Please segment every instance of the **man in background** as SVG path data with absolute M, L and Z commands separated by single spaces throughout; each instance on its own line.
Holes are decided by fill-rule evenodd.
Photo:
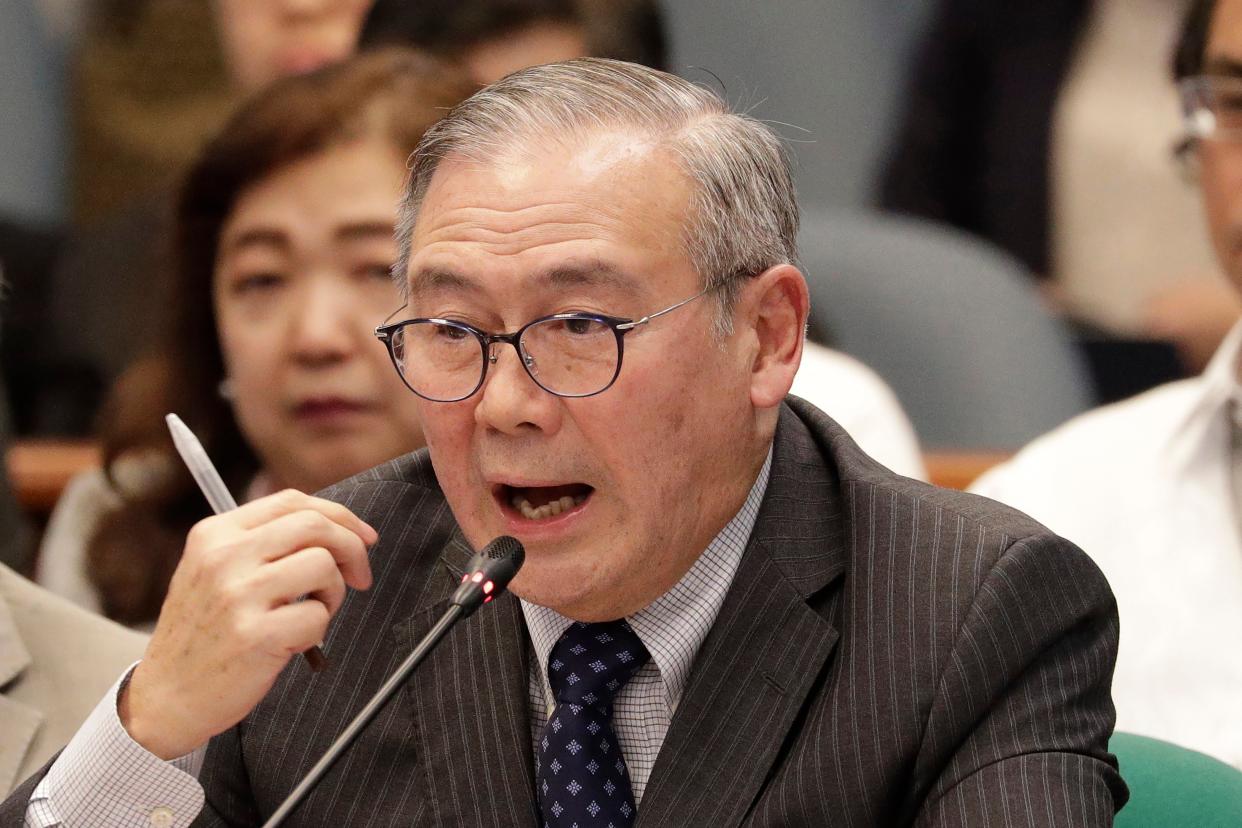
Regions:
M 1234 327 L 1201 377 L 1162 386 L 1132 399 L 1088 413 L 1044 436 L 975 483 L 972 490 L 1020 508 L 1081 546 L 1101 566 L 1116 594 L 1125 629 L 1113 684 L 1119 729 L 1173 741 L 1242 767 L 1242 728 L 1231 717 L 1242 682 L 1242 660 L 1235 643 L 1242 635 L 1242 443 L 1242 327 Z M 1175 65 L 1208 223 L 1219 263 L 1236 289 L 1242 289 L 1242 25 L 1242 0 L 1197 0 L 1191 5 Z

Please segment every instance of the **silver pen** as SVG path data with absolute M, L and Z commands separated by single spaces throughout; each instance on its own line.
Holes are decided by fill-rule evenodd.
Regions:
M 236 509 L 238 505 L 207 455 L 200 442 L 193 433 L 175 413 L 168 413 L 165 418 L 175 447 L 215 514 L 219 514 Z
M 175 447 L 215 514 L 220 514 L 237 508 L 237 502 L 231 494 L 197 438 L 193 433 L 175 413 L 168 413 L 165 418 Z M 302 652 L 313 672 L 319 672 L 327 666 L 327 661 L 319 645 Z

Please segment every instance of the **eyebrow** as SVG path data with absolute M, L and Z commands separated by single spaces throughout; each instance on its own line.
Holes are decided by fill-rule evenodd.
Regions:
M 1204 73 L 1209 75 L 1238 77 L 1242 77 L 1242 60 L 1226 57 L 1213 57 L 1206 62 L 1204 68 Z
M 286 250 L 290 247 L 290 241 L 284 232 L 270 228 L 259 227 L 245 230 L 225 240 L 221 246 L 225 251 L 234 252 L 251 247 L 271 246 Z
M 267 246 L 287 250 L 292 246 L 286 232 L 275 228 L 259 226 L 247 229 L 225 240 L 222 246 L 225 250 L 233 252 L 251 247 L 260 247 Z M 394 225 L 389 222 L 376 220 L 352 222 L 336 228 L 332 236 L 338 242 L 361 241 L 373 239 L 390 240 L 394 234 Z
M 379 237 L 387 241 L 394 237 L 394 223 L 376 220 L 375 221 L 361 221 L 348 224 L 336 229 L 334 236 L 339 241 L 364 240 Z
M 559 265 L 537 276 L 536 281 L 560 288 L 583 287 L 602 287 L 618 289 L 634 292 L 637 286 L 636 280 L 613 265 L 599 260 L 591 260 L 583 262 L 571 262 Z
M 638 281 L 612 264 L 598 260 L 562 263 L 534 276 L 534 286 L 546 286 L 558 289 L 597 287 L 617 289 L 630 293 L 637 293 Z M 476 281 L 450 268 L 426 267 L 415 273 L 410 286 L 411 293 L 433 290 L 457 290 L 475 293 L 482 292 L 482 287 Z

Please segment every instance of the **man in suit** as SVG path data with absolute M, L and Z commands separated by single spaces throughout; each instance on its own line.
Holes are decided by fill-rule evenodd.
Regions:
M 33 778 L 0 811 L 1 824 L 148 824 L 260 825 L 400 659 L 440 616 L 471 552 L 505 533 L 525 544 L 526 562 L 507 593 L 455 628 L 286 825 L 442 825 L 1108 825 L 1127 794 L 1106 745 L 1114 717 L 1108 691 L 1118 625 L 1108 585 L 1081 552 L 1011 509 L 899 478 L 871 460 L 825 415 L 787 394 L 801 355 L 808 306 L 806 282 L 793 263 L 798 217 L 788 163 L 776 135 L 691 83 L 631 64 L 587 59 L 517 72 L 454 109 L 417 150 L 399 231 L 398 273 L 409 294 L 404 319 L 378 329 L 419 406 L 430 450 L 395 460 L 313 497 L 284 492 L 200 523 L 191 534 L 146 657 L 42 778 Z M 332 669 L 313 675 L 290 656 L 325 638 Z

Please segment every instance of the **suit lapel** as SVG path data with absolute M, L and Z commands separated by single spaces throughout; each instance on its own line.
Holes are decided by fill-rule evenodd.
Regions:
M 404 694 L 413 711 L 419 753 L 420 787 L 430 808 L 432 825 L 535 825 L 533 750 L 530 737 L 527 639 L 519 601 L 508 592 L 455 626 L 413 675 Z M 441 555 L 442 599 L 396 628 L 398 645 L 411 650 L 442 615 L 472 551 L 458 530 Z
M 767 492 L 741 564 L 716 621 L 697 658 L 687 689 L 677 708 L 638 810 L 640 825 L 690 824 L 735 825 L 742 821 L 758 795 L 812 688 L 819 680 L 839 637 L 836 629 L 808 605 L 807 599 L 844 574 L 846 562 L 839 484 L 805 427 L 787 408 L 782 410 Z

